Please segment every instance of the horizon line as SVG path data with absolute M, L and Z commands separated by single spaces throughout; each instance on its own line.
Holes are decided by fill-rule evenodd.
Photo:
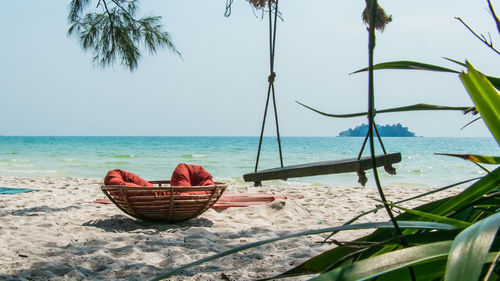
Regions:
M 0 137 L 178 137 L 191 138 L 204 137 L 209 138 L 209 137 L 246 138 L 258 138 L 261 136 L 237 135 L 0 135 Z M 465 138 L 491 138 L 488 136 L 419 136 L 380 136 L 386 138 L 390 138 L 394 137 L 401 138 Z M 292 136 L 294 135 L 285 136 L 281 135 L 280 138 L 345 138 L 364 138 L 365 136 L 306 136 Z M 276 136 L 264 136 L 264 138 L 276 138 Z

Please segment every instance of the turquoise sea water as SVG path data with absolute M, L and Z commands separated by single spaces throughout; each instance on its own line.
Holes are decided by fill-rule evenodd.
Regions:
M 36 137 L 0 136 L 0 176 L 43 177 L 86 177 L 103 178 L 108 170 L 119 168 L 135 173 L 146 179 L 169 179 L 172 171 L 178 163 L 188 163 L 202 165 L 218 180 L 233 182 L 243 182 L 242 175 L 254 170 L 258 141 L 258 137 Z M 433 155 L 435 152 L 454 153 L 468 153 L 486 155 L 500 155 L 499 147 L 492 138 L 385 138 L 384 143 L 388 152 L 402 152 L 402 163 L 395 164 L 398 174 L 394 176 L 386 175 L 381 168 L 381 180 L 384 185 L 425 186 L 440 186 L 479 176 L 485 174 L 482 170 L 468 161 L 449 157 Z M 282 142 L 284 164 L 288 165 L 319 161 L 343 159 L 357 157 L 364 138 L 332 137 L 283 137 Z M 355 173 L 311 177 L 289 180 L 289 182 L 304 182 L 335 186 L 357 186 L 357 177 Z M 275 138 L 267 136 L 264 140 L 259 169 L 271 168 L 279 166 L 279 156 Z M 373 186 L 373 180 L 368 172 L 368 186 Z M 364 156 L 370 152 L 365 150 Z

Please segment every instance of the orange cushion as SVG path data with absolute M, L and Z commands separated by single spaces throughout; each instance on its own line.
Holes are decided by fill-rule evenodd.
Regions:
M 171 179 L 171 186 L 203 186 L 214 185 L 213 179 L 211 174 L 206 171 L 202 166 L 181 163 L 177 165 L 177 166 L 173 172 Z
M 212 175 L 205 170 L 202 166 L 182 163 L 178 164 L 173 173 L 171 179 L 171 186 L 205 186 L 214 185 L 215 183 L 213 182 Z M 207 191 L 193 191 L 191 192 L 181 192 L 182 195 L 190 195 L 211 194 Z
M 153 185 L 140 177 L 132 173 L 120 169 L 116 169 L 108 172 L 104 180 L 104 185 L 119 185 L 123 186 L 142 187 L 153 187 Z
M 114 185 L 134 187 L 154 187 L 154 185 L 143 179 L 135 174 L 119 169 L 115 169 L 108 172 L 104 179 L 104 185 Z M 123 200 L 121 192 L 110 192 L 110 194 L 118 200 Z M 148 196 L 152 194 L 149 192 L 137 192 L 133 195 L 140 196 Z M 158 196 L 157 192 L 155 192 L 155 195 Z M 134 200 L 128 199 L 131 201 L 136 201 Z

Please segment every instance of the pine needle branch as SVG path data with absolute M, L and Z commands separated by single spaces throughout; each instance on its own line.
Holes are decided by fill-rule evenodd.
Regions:
M 89 9 L 90 0 L 71 0 L 68 18 L 70 25 L 68 31 L 68 35 L 77 37 L 83 50 L 93 53 L 93 62 L 105 67 L 114 64 L 117 58 L 121 60 L 122 65 L 132 71 L 137 68 L 141 57 L 141 48 L 146 48 L 150 54 L 156 53 L 158 49 L 166 47 L 181 57 L 180 53 L 176 48 L 167 32 L 162 30 L 161 17 L 155 16 L 140 18 L 135 18 L 136 6 L 136 0 L 98 0 L 94 9 Z

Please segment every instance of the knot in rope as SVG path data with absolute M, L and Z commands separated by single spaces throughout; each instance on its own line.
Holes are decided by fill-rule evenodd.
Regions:
M 269 75 L 268 80 L 268 82 L 271 83 L 273 83 L 275 79 L 276 75 L 276 74 L 277 73 L 273 72 Z
M 232 6 L 233 0 L 226 0 L 226 10 L 224 15 L 225 17 L 229 17 L 231 15 L 232 9 L 231 10 Z

